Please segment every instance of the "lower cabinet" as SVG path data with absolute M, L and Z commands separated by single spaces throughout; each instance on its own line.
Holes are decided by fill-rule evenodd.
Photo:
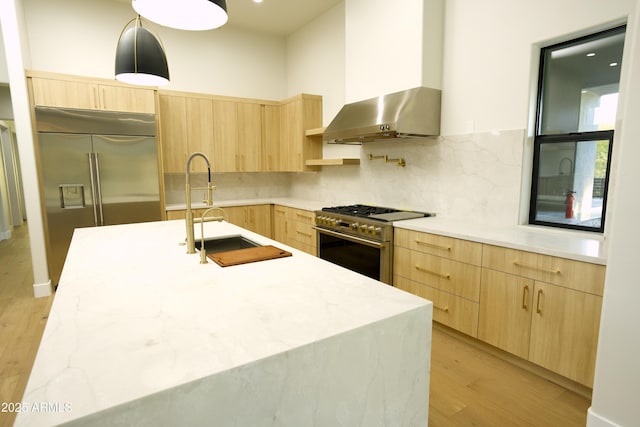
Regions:
M 394 247 L 394 286 L 433 301 L 433 317 L 436 321 L 473 337 L 477 337 L 481 269 L 480 265 L 482 245 L 478 243 L 438 236 L 430 234 L 397 229 Z
M 478 335 L 479 339 L 589 387 L 593 386 L 593 381 L 602 297 L 584 292 L 488 269 L 483 269 Z
M 267 204 L 262 205 L 254 205 L 223 207 L 229 222 L 249 230 L 270 238 L 272 237 L 271 205 Z
M 455 256 L 453 248 L 466 242 L 448 241 L 443 256 L 425 255 L 429 248 L 421 249 L 419 242 L 434 238 L 426 233 L 412 232 L 397 240 L 394 249 L 394 286 L 433 301 L 434 307 L 434 320 L 588 387 L 592 387 L 603 293 L 605 266 L 485 244 L 481 245 L 482 263 L 477 266 L 477 256 Z
M 278 205 L 274 205 L 273 220 L 273 239 L 281 242 L 315 256 L 317 256 L 317 240 L 316 233 L 313 227 L 315 224 L 315 212 Z
M 316 233 L 313 227 L 315 223 L 315 212 L 279 205 L 263 204 L 261 205 L 229 206 L 223 208 L 229 222 L 313 255 L 317 257 L 317 242 Z M 166 220 L 185 219 L 186 210 L 171 210 L 166 212 Z M 206 209 L 193 209 L 195 217 L 201 216 Z M 217 215 L 214 211 L 209 215 Z
M 262 205 L 230 206 L 222 208 L 226 215 L 229 222 L 233 224 L 265 236 L 270 238 L 272 237 L 271 204 L 264 204 Z M 180 219 L 185 219 L 186 210 L 173 210 L 165 212 L 167 220 Z M 201 216 L 207 209 L 193 209 L 195 217 Z M 212 210 L 209 215 L 213 216 L 218 214 Z

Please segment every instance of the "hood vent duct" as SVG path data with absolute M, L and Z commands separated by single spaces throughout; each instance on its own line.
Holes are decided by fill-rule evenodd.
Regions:
M 336 116 L 323 133 L 323 140 L 335 144 L 360 144 L 368 142 L 390 140 L 401 138 L 416 138 L 434 136 L 438 136 L 440 132 L 440 112 L 441 94 L 440 90 L 425 87 L 414 88 L 344 105 Z

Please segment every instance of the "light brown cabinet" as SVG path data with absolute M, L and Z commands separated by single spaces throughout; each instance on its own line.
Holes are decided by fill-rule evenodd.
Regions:
M 316 170 L 316 167 L 306 165 L 306 160 L 320 158 L 322 157 L 322 140 L 305 134 L 306 129 L 319 128 L 322 124 L 322 97 L 314 95 L 302 94 L 283 101 L 281 105 L 280 122 L 280 170 L 285 171 L 305 171 Z
M 480 286 L 482 244 L 443 236 L 396 228 L 394 240 L 394 286 L 433 301 L 434 307 L 434 320 L 473 337 L 477 335 Z
M 264 143 L 263 148 L 263 170 L 269 172 L 275 172 L 283 170 L 280 139 L 281 135 L 281 107 L 278 105 L 261 105 L 263 139 Z
M 271 204 L 261 204 L 259 205 L 230 206 L 222 208 L 229 223 L 233 224 L 246 229 L 270 238 L 272 237 L 272 225 Z M 166 220 L 180 220 L 185 219 L 186 210 L 171 210 L 166 212 Z M 194 216 L 199 217 L 207 210 L 203 208 L 193 209 Z M 209 215 L 218 215 L 217 211 L 210 211 Z
M 394 286 L 430 300 L 434 303 L 434 320 L 588 387 L 592 387 L 604 284 L 605 266 L 432 234 L 396 228 L 394 242 Z
M 227 215 L 228 221 L 233 224 L 270 238 L 272 237 L 271 205 L 267 204 L 261 205 L 250 205 L 242 206 L 224 207 L 223 209 Z
M 123 85 L 106 83 L 73 76 L 53 75 L 49 76 L 37 74 L 30 77 L 33 94 L 33 101 L 35 106 L 43 106 L 114 111 L 148 113 L 155 114 L 155 91 L 150 89 L 131 87 Z
M 160 143 L 162 152 L 163 168 L 163 173 L 185 173 L 185 168 L 188 150 L 187 138 L 186 102 L 184 97 L 159 94 L 159 106 L 160 112 L 159 116 L 160 132 Z
M 317 239 L 315 230 L 312 228 L 315 224 L 315 212 L 278 205 L 274 205 L 273 212 L 273 239 L 281 242 L 315 256 L 317 256 Z
M 489 245 L 484 246 L 478 335 L 479 339 L 589 387 L 592 387 L 605 273 L 604 266 Z
M 188 152 L 201 151 L 211 159 L 213 172 L 309 171 L 317 168 L 306 165 L 306 160 L 322 156 L 322 139 L 306 136 L 305 129 L 321 126 L 322 116 L 322 100 L 321 96 L 302 94 L 280 102 L 166 91 L 160 91 L 161 144 L 169 158 L 164 161 L 165 173 L 184 172 L 184 165 L 177 169 L 178 164 L 186 160 L 186 155 L 180 156 L 183 151 Z M 205 172 L 204 165 L 194 164 L 192 172 Z M 176 155 L 184 159 L 180 161 L 172 159 Z

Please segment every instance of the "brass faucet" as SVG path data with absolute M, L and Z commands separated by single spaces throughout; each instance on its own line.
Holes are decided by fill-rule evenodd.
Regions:
M 200 253 L 201 257 L 200 264 L 207 264 L 206 253 L 205 241 L 204 236 L 204 223 L 206 218 L 206 221 L 220 221 L 224 220 L 225 213 L 223 209 L 215 207 L 210 207 L 203 212 L 201 219 L 201 233 L 200 242 L 201 240 Z M 218 217 L 206 217 L 207 214 L 213 210 L 219 210 L 222 215 Z
M 195 253 L 194 222 L 222 221 L 223 217 L 214 217 L 206 218 L 204 215 L 199 218 L 194 218 L 191 205 L 190 165 L 192 160 L 196 157 L 201 157 L 206 161 L 208 172 L 207 197 L 206 201 L 204 201 L 209 208 L 212 204 L 212 193 L 215 188 L 212 184 L 211 179 L 211 166 L 209 160 L 206 155 L 200 152 L 194 152 L 188 157 L 186 164 L 185 186 L 186 194 L 186 219 L 187 247 L 187 253 L 191 254 Z

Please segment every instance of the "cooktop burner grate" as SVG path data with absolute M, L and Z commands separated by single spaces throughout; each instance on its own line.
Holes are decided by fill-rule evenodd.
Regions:
M 322 208 L 322 211 L 354 216 L 359 217 L 368 217 L 372 215 L 386 214 L 389 213 L 402 212 L 399 210 L 390 208 L 370 206 L 366 205 L 354 204 L 356 205 L 350 205 L 331 207 Z

